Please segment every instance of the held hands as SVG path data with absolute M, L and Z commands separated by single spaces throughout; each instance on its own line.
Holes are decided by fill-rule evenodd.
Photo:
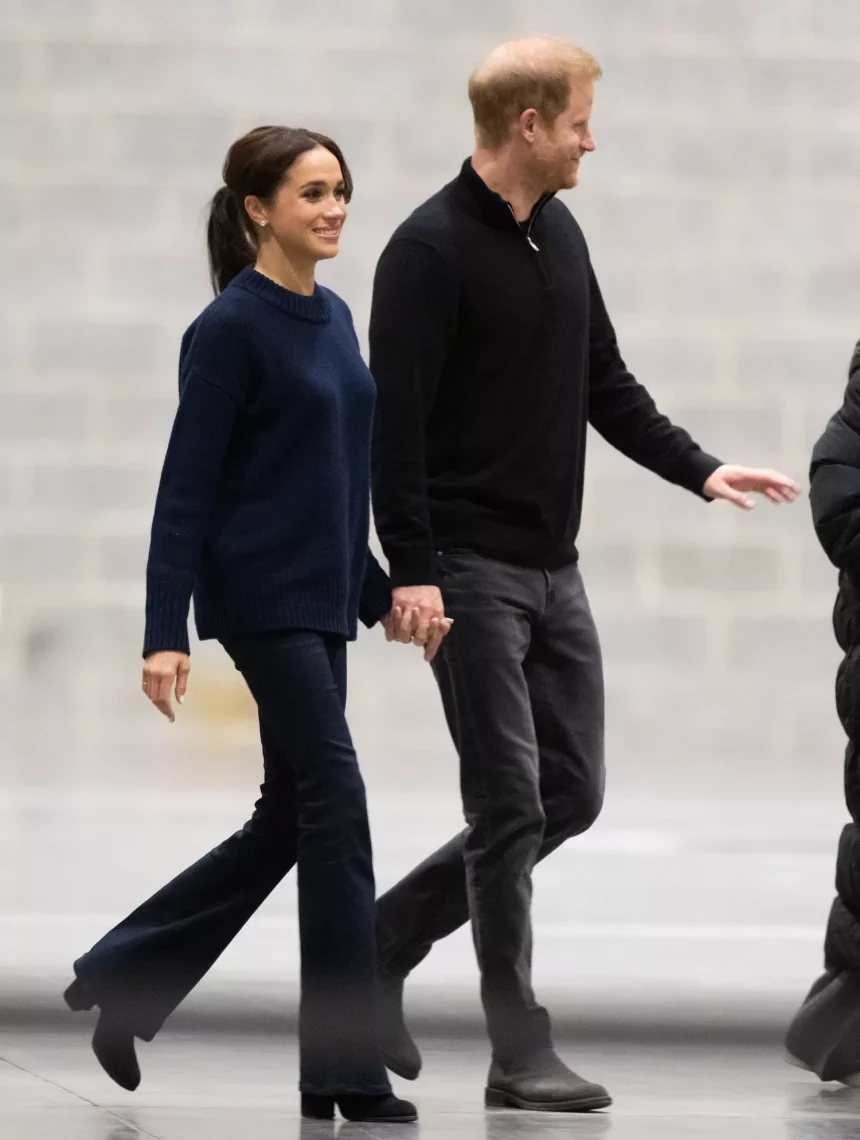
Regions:
M 444 606 L 441 592 L 437 586 L 410 586 L 396 588 L 392 595 L 392 610 L 382 619 L 387 641 L 396 641 L 406 644 L 412 643 L 425 649 L 424 658 L 428 663 L 433 660 L 445 636 L 450 632 L 454 620 L 444 616 Z
M 749 468 L 735 465 L 722 465 L 710 476 L 704 485 L 703 493 L 711 499 L 726 499 L 742 509 L 749 510 L 756 504 L 749 494 L 758 493 L 763 495 L 775 504 L 793 503 L 800 493 L 800 487 L 790 478 L 774 470 Z
M 171 698 L 175 682 L 175 694 L 177 702 L 181 705 L 186 691 L 190 665 L 190 658 L 184 653 L 168 651 L 151 654 L 144 662 L 142 688 L 144 693 L 167 719 L 172 723 L 176 720 Z

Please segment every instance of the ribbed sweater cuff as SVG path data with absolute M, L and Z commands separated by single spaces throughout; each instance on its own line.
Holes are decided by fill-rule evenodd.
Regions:
M 170 651 L 190 654 L 188 633 L 188 616 L 193 583 L 180 580 L 168 580 L 147 574 L 146 619 L 143 653 L 144 660 L 155 652 Z
M 685 455 L 678 465 L 675 476 L 675 480 L 679 485 L 710 502 L 711 498 L 704 494 L 704 485 L 709 478 L 724 462 L 698 449 Z
M 391 580 L 374 558 L 368 556 L 367 567 L 359 602 L 358 616 L 362 623 L 370 629 L 391 610 L 392 592 Z

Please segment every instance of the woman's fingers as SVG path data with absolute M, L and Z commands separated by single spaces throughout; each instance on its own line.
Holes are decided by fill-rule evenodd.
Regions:
M 172 699 L 174 688 L 177 701 L 181 704 L 186 692 L 190 667 L 189 655 L 181 652 L 161 651 L 149 656 L 144 665 L 142 679 L 142 689 L 144 693 L 167 719 L 172 723 L 175 719 Z
M 158 681 L 155 693 L 152 698 L 153 702 L 162 714 L 166 716 L 172 724 L 175 720 L 175 715 L 172 704 L 171 697 L 174 680 L 175 675 L 162 675 L 158 677 Z
M 186 658 L 179 666 L 177 671 L 175 691 L 177 702 L 181 705 L 187 689 L 188 678 L 190 671 L 190 664 Z

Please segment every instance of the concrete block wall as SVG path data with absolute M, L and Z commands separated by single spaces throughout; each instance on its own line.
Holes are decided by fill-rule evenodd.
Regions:
M 323 8 L 282 0 L 5 0 L 0 5 L 0 503 L 2 533 L 0 654 L 6 774 L 20 780 L 152 779 L 127 757 L 145 755 L 148 774 L 222 745 L 236 682 L 216 647 L 200 648 L 185 727 L 169 736 L 138 690 L 143 572 L 151 507 L 175 399 L 175 358 L 181 331 L 209 299 L 203 244 L 203 214 L 230 140 L 262 121 L 286 121 L 328 131 L 341 141 L 356 174 L 357 192 L 342 255 L 322 276 L 350 301 L 361 333 L 366 327 L 372 270 L 388 233 L 411 208 L 454 175 L 472 140 L 464 82 L 472 66 L 501 38 L 535 29 L 578 39 L 604 64 L 593 124 L 598 146 L 569 202 L 584 227 L 626 359 L 666 411 L 727 460 L 783 467 L 804 481 L 811 445 L 840 399 L 847 361 L 860 331 L 860 8 L 850 0 L 457 0 L 332 0 Z M 724 505 L 705 506 L 629 463 L 596 438 L 591 443 L 582 564 L 604 639 L 609 693 L 609 758 L 616 789 L 639 793 L 686 781 L 707 796 L 739 794 L 759 781 L 777 793 L 821 784 L 837 792 L 841 737 L 832 709 L 832 677 L 838 657 L 828 626 L 835 577 L 814 542 L 806 504 L 743 515 Z M 353 718 L 371 779 L 453 788 L 451 757 L 431 679 L 414 655 L 368 634 L 354 652 Z M 447 760 L 405 771 L 399 761 L 438 754 Z

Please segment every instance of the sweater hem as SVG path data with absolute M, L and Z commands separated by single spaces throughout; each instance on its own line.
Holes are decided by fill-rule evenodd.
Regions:
M 304 594 L 286 583 L 273 590 L 236 583 L 228 593 L 201 587 L 195 592 L 194 603 L 195 626 L 200 640 L 218 640 L 248 634 L 267 632 L 279 629 L 305 629 L 337 635 L 353 641 L 357 635 L 358 597 L 342 590 L 337 583 L 327 589 L 320 585 Z

